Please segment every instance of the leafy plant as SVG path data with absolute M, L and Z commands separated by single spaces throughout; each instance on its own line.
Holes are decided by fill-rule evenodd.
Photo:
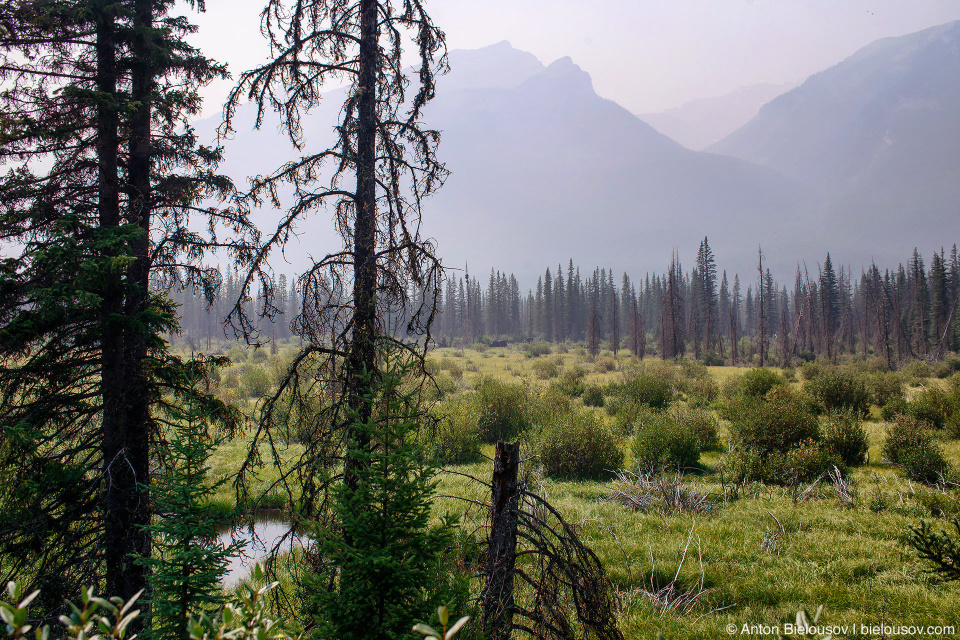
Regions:
M 621 466 L 623 462 L 622 441 L 598 415 L 591 410 L 575 408 L 568 412 L 557 416 L 543 427 L 535 445 L 539 452 L 541 461 L 547 474 L 554 477 L 580 479 L 601 477 L 608 472 Z
M 838 454 L 845 465 L 855 466 L 863 464 L 869 447 L 868 437 L 857 414 L 853 412 L 846 413 L 833 413 L 829 415 L 822 426 L 823 442 L 826 447 Z
M 956 535 L 952 535 L 947 531 L 937 532 L 933 531 L 929 523 L 922 520 L 918 526 L 911 526 L 909 532 L 907 540 L 908 544 L 916 550 L 920 557 L 932 563 L 933 567 L 932 571 L 947 580 L 960 580 L 960 521 L 954 517 L 951 522 L 956 531 Z
M 682 424 L 668 412 L 654 412 L 636 428 L 632 449 L 634 460 L 642 472 L 654 473 L 666 469 L 684 469 L 696 465 L 699 460 L 700 448 L 698 440 L 688 424 Z
M 428 625 L 423 623 L 419 623 L 414 626 L 413 630 L 424 635 L 427 640 L 431 639 L 438 640 L 450 640 L 463 626 L 469 620 L 469 616 L 462 617 L 448 628 L 449 618 L 449 614 L 447 606 L 442 606 L 437 608 L 437 613 L 441 626 L 440 632 Z
M 821 412 L 834 411 L 850 411 L 861 417 L 868 415 L 871 398 L 862 376 L 852 371 L 836 369 L 830 369 L 824 371 L 819 375 L 807 381 L 804 385 L 804 389 L 816 402 L 818 408 Z

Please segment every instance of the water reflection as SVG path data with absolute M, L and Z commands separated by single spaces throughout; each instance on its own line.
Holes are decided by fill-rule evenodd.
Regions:
M 243 544 L 242 549 L 238 554 L 231 555 L 223 582 L 225 588 L 231 588 L 247 577 L 254 566 L 269 556 L 279 541 L 285 536 L 289 537 L 282 543 L 280 551 L 287 551 L 294 547 L 302 546 L 303 540 L 295 534 L 290 537 L 290 525 L 284 517 L 283 512 L 278 510 L 264 510 L 254 514 L 250 520 L 220 533 L 218 539 L 224 547 L 237 543 Z

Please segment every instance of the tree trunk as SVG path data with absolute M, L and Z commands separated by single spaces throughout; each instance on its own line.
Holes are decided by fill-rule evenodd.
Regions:
M 484 636 L 492 640 L 506 640 L 511 634 L 514 601 L 513 594 L 514 571 L 516 555 L 518 516 L 520 493 L 517 479 L 520 457 L 519 442 L 510 444 L 499 440 L 496 444 L 492 484 L 491 525 L 487 556 L 487 565 L 484 590 L 482 596 Z

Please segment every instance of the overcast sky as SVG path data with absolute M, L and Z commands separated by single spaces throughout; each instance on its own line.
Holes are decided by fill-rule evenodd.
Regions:
M 875 39 L 906 34 L 960 18 L 960 0 L 594 0 L 425 0 L 436 24 L 447 32 L 449 48 L 477 48 L 507 39 L 517 48 L 532 52 L 545 64 L 567 55 L 592 76 L 597 93 L 637 113 L 660 111 L 697 98 L 721 95 L 743 86 L 764 82 L 782 83 L 799 80 L 835 64 Z M 259 15 L 264 0 L 207 0 L 207 14 L 193 17 L 201 29 L 193 40 L 209 56 L 228 63 L 234 73 L 263 61 L 266 50 L 259 32 Z M 208 92 L 207 114 L 215 113 L 227 90 L 223 83 Z

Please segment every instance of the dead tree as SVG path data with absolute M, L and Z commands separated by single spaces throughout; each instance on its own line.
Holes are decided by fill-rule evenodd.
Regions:
M 616 593 L 598 558 L 580 539 L 574 527 L 566 522 L 556 509 L 518 480 L 520 456 L 519 445 L 500 442 L 496 444 L 492 489 L 491 518 L 485 584 L 481 597 L 484 636 L 496 640 L 507 640 L 516 629 L 539 639 L 624 640 L 617 626 L 616 612 L 618 608 Z

